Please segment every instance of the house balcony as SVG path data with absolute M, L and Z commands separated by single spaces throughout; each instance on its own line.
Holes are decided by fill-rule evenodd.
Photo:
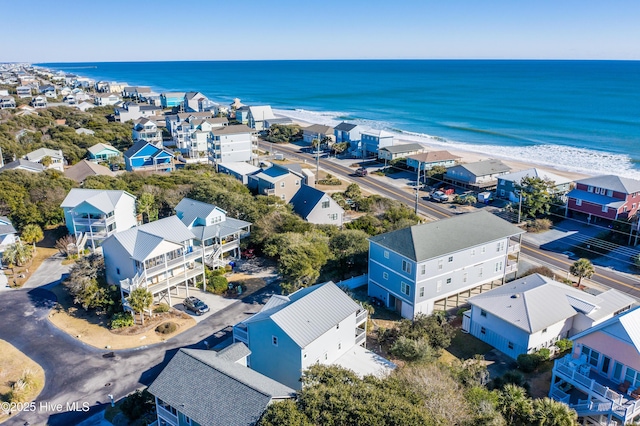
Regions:
M 521 246 L 519 243 L 509 242 L 507 249 L 507 253 L 510 254 L 514 254 L 520 252 L 521 248 Z
M 76 227 L 85 226 L 91 226 L 105 228 L 109 225 L 115 223 L 115 214 L 110 217 L 102 216 L 99 218 L 84 218 L 78 215 L 74 215 L 73 220 Z
M 359 325 L 367 321 L 368 317 L 368 312 L 367 310 L 362 308 L 356 315 L 356 325 Z
M 151 283 L 148 282 L 143 275 L 137 275 L 130 279 L 121 281 L 120 284 L 123 291 L 129 293 L 137 288 L 142 287 L 150 291 L 154 296 L 173 287 L 184 284 L 189 280 L 202 275 L 204 272 L 204 267 L 200 262 L 196 262 L 180 271 L 174 271 L 176 275 L 165 278 L 159 276 L 151 277 Z M 154 282 L 155 278 L 158 280 Z
M 267 195 L 276 195 L 276 192 L 274 188 L 265 188 L 264 190 L 264 194 Z
M 246 344 L 247 345 L 249 345 L 248 334 L 248 330 L 244 324 L 238 324 L 233 327 L 233 333 L 234 341 L 240 341 Z
M 355 331 L 355 344 L 356 346 L 361 345 L 366 342 L 366 330 L 361 328 L 356 328 Z
M 518 262 L 512 261 L 508 261 L 505 267 L 505 274 L 507 274 L 517 272 L 518 268 Z
M 157 412 L 160 419 L 162 419 L 159 424 L 163 424 L 162 421 L 163 420 L 168 424 L 173 426 L 179 424 L 177 415 L 175 415 L 166 409 L 161 406 L 160 404 L 156 404 Z
M 168 162 L 164 163 L 160 163 L 151 165 L 139 166 L 132 166 L 133 170 L 138 171 L 147 171 L 168 170 L 173 170 L 174 166 L 173 162 Z
M 184 264 L 187 265 L 198 260 L 202 259 L 202 249 L 197 247 L 193 247 L 193 251 L 184 255 L 177 257 L 173 259 L 152 267 L 146 267 L 146 277 L 151 277 L 167 270 L 171 270 L 175 268 Z M 145 270 L 140 268 L 136 271 L 140 274 L 144 274 Z

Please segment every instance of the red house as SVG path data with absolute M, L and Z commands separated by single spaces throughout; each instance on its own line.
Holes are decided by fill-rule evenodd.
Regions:
M 640 205 L 640 181 L 613 175 L 602 175 L 576 181 L 576 188 L 568 193 L 567 213 L 571 211 L 586 214 L 589 222 L 594 222 L 600 219 L 612 220 L 629 218 L 635 215 Z

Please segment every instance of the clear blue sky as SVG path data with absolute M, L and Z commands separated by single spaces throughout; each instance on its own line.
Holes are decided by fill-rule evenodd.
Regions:
M 183 60 L 423 58 L 568 59 L 617 59 L 640 60 L 640 0 L 384 0 L 273 0 L 226 1 L 222 0 L 165 1 L 115 0 L 58 0 L 1 0 L 2 30 L 0 45 L 0 61 L 54 62 Z

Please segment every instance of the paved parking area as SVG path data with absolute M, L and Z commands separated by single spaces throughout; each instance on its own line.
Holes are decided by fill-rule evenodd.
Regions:
M 194 296 L 198 298 L 208 305 L 210 309 L 210 311 L 202 315 L 196 315 L 190 311 L 186 311 L 182 302 L 186 296 L 185 288 L 180 288 L 178 291 L 178 295 L 172 294 L 173 307 L 178 310 L 185 312 L 195 319 L 198 324 L 215 313 L 235 303 L 241 302 L 237 299 L 228 299 L 221 296 L 217 295 L 197 289 L 189 288 L 189 296 Z

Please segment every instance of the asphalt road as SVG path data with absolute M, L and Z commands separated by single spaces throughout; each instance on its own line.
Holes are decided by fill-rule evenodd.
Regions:
M 74 425 L 105 408 L 111 394 L 117 400 L 136 389 L 151 383 L 180 347 L 205 349 L 204 340 L 212 347 L 227 337 L 217 332 L 240 321 L 258 310 L 275 288 L 273 283 L 259 294 L 237 302 L 214 314 L 198 325 L 165 342 L 135 349 L 115 351 L 115 357 L 105 357 L 110 351 L 106 349 L 96 349 L 77 340 L 58 329 L 46 319 L 55 302 L 54 294 L 43 288 L 25 289 L 3 292 L 0 298 L 0 338 L 9 342 L 42 366 L 45 371 L 45 387 L 35 402 L 36 410 L 22 412 L 4 423 L 8 425 L 23 425 L 27 422 L 32 425 Z M 85 401 L 91 407 L 89 412 L 68 410 L 67 404 L 78 402 L 80 407 Z
M 415 195 L 401 189 L 388 185 L 382 180 L 374 176 L 356 177 L 354 173 L 355 169 L 338 164 L 325 158 L 321 158 L 319 163 L 321 168 L 337 176 L 346 177 L 355 182 L 362 188 L 370 192 L 377 193 L 386 197 L 400 201 L 415 209 L 416 201 Z M 590 279 L 595 283 L 624 292 L 640 300 L 640 280 L 630 275 L 607 268 L 595 266 L 596 274 Z M 549 251 L 542 250 L 537 246 L 527 242 L 523 242 L 521 252 L 522 256 L 527 256 L 536 261 L 551 265 L 557 268 L 567 271 L 574 262 L 565 255 Z M 424 193 L 419 193 L 418 206 L 418 213 L 433 219 L 440 219 L 456 215 L 455 210 L 445 206 L 422 199 Z M 284 153 L 289 158 L 305 160 L 310 164 L 315 164 L 315 155 L 300 152 L 298 146 L 278 144 L 274 146 L 274 151 Z M 268 150 L 272 147 L 270 143 L 261 142 L 259 144 L 262 149 Z

